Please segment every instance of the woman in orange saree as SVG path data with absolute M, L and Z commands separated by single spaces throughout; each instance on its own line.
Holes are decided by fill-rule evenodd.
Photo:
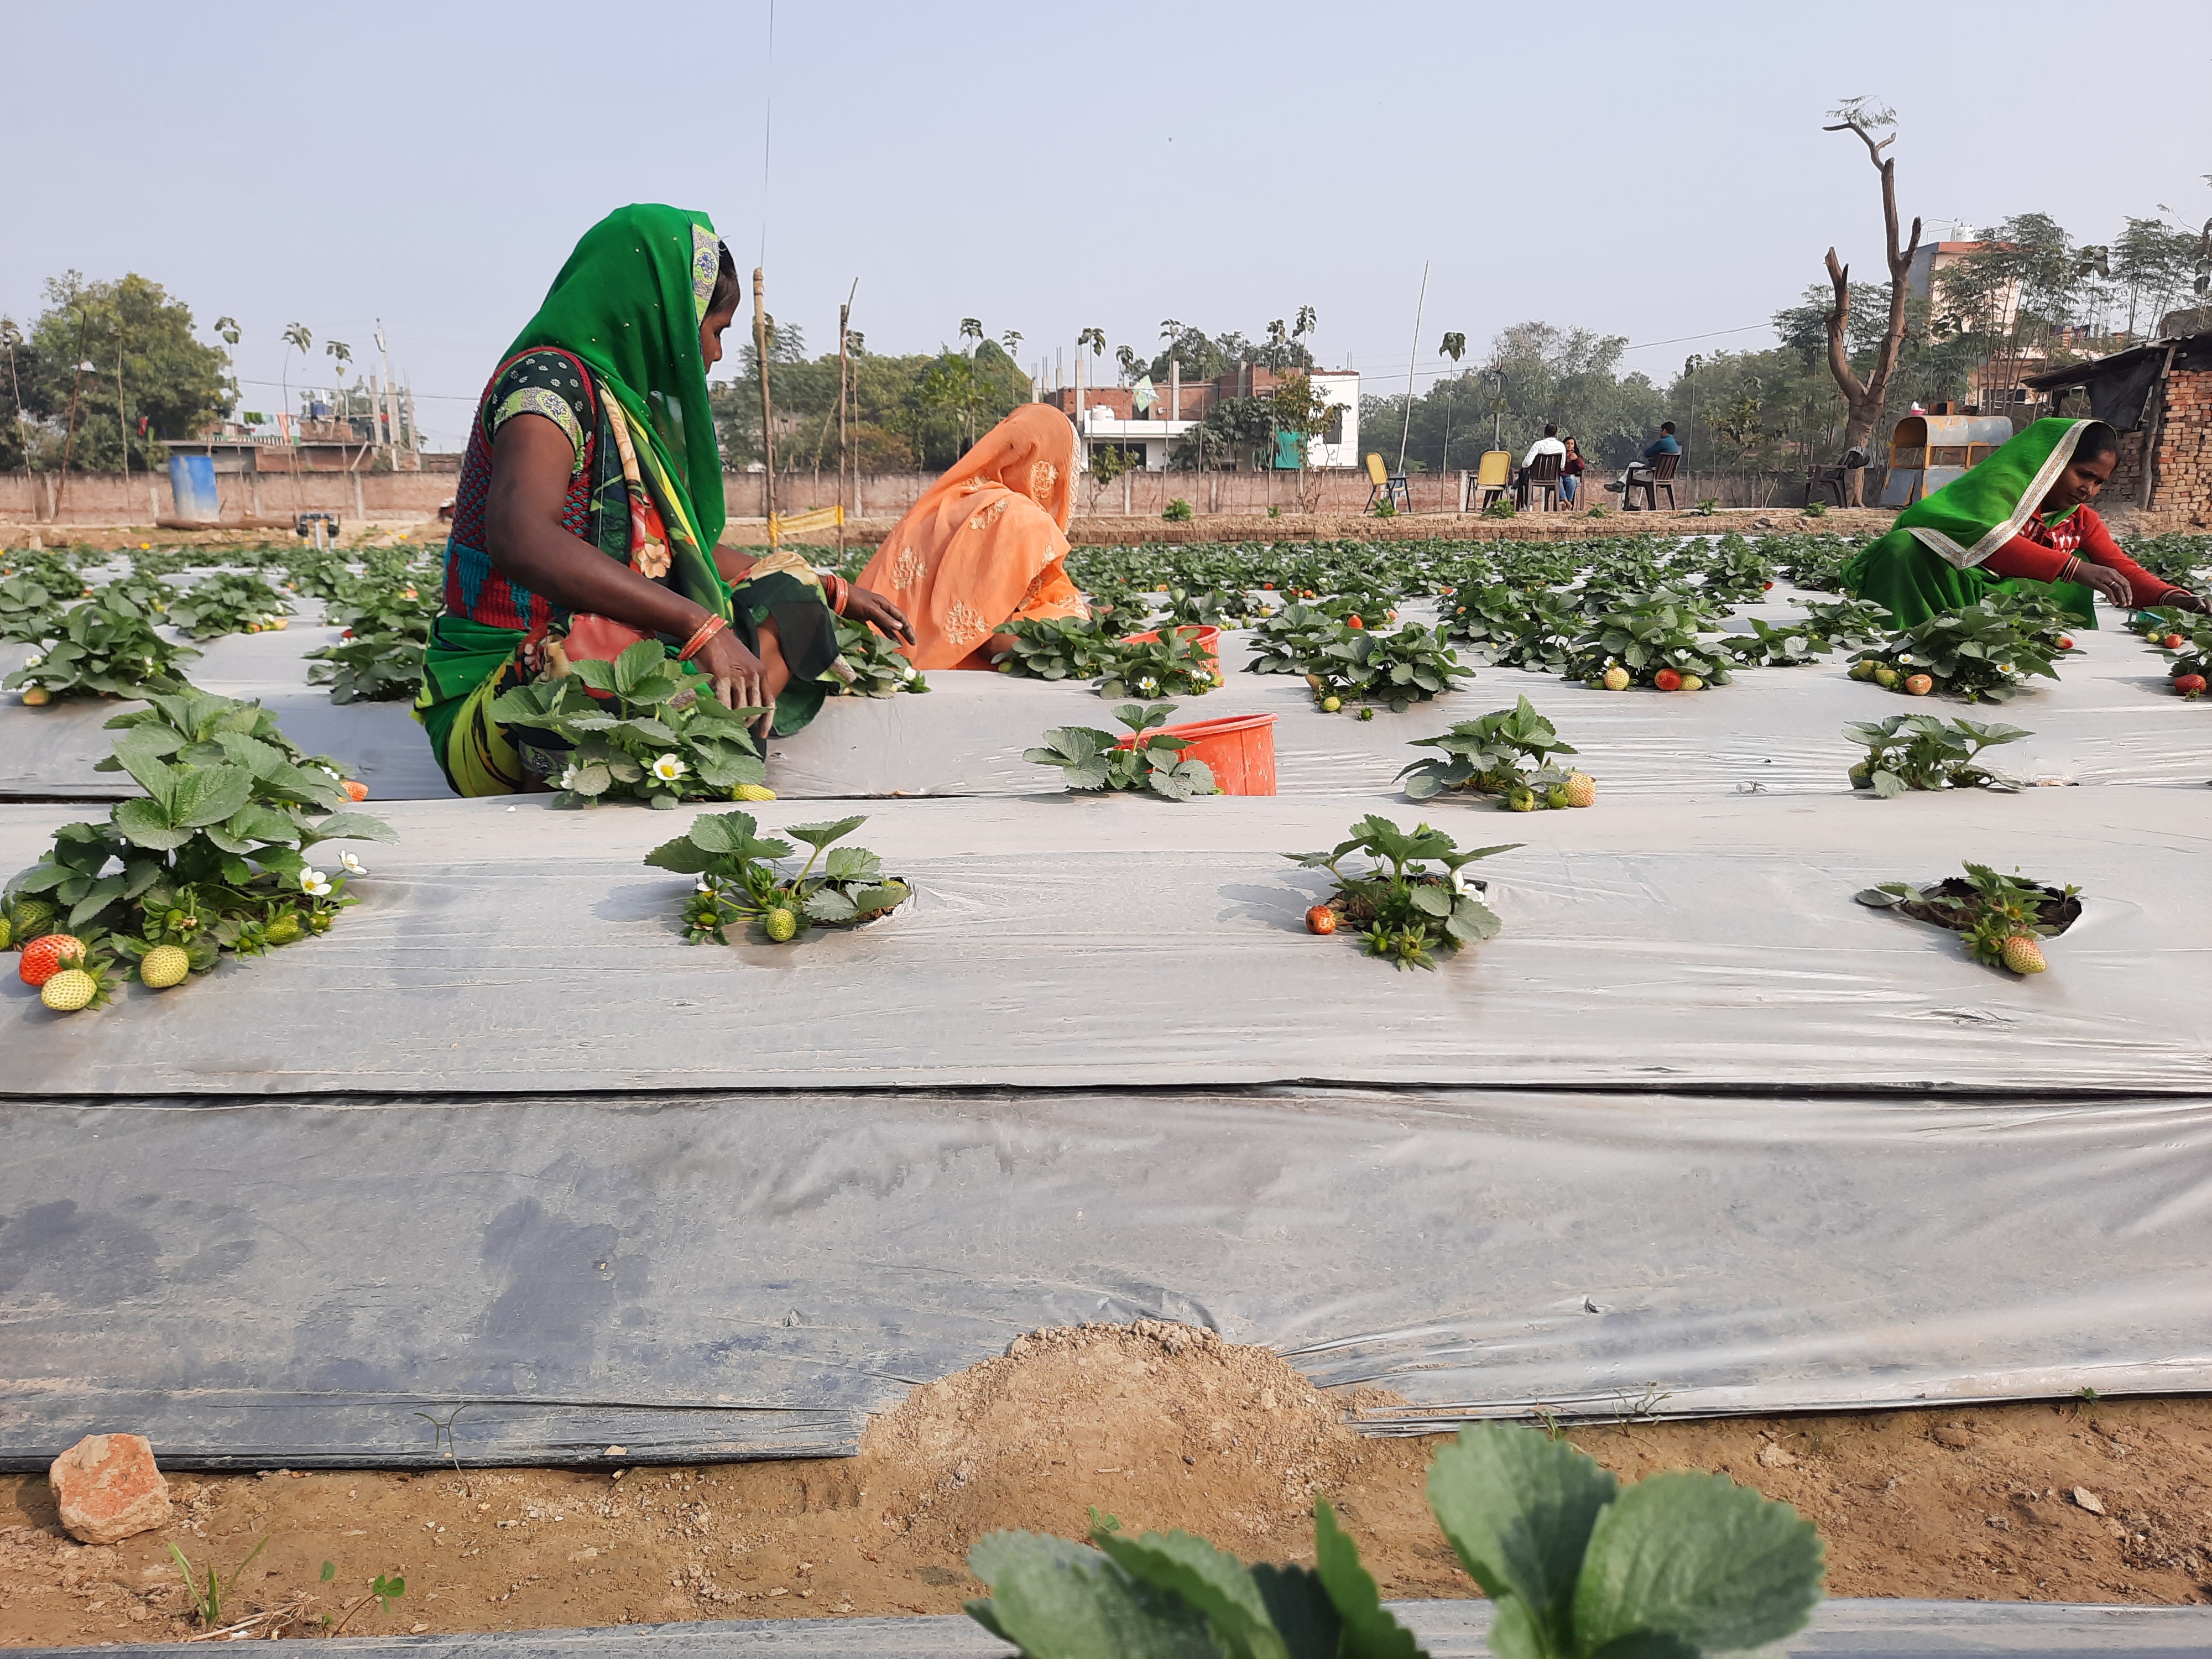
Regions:
M 1023 404 L 983 437 L 908 509 L 856 583 L 888 597 L 910 622 L 915 642 L 902 647 L 918 669 L 990 668 L 992 654 L 1010 644 L 998 631 L 1017 618 L 1088 617 L 1088 605 L 1065 571 L 1076 444 L 1074 428 L 1065 415 L 1047 404 Z

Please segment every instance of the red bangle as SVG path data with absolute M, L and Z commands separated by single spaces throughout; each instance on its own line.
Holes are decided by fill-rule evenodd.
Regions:
M 840 574 L 830 571 L 820 572 L 827 601 L 835 613 L 841 617 L 845 616 L 850 592 L 850 586 Z
M 709 616 L 691 635 L 678 655 L 678 662 L 688 662 L 714 637 L 729 625 L 726 619 L 719 616 Z

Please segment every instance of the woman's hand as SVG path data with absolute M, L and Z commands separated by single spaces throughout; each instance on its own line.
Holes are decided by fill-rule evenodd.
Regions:
M 2134 603 L 2132 585 L 2125 576 L 2118 570 L 2084 559 L 2078 562 L 2075 580 L 2091 587 L 2114 606 L 2129 609 Z
M 726 627 L 714 635 L 694 656 L 708 679 L 717 700 L 727 708 L 765 708 L 773 707 L 773 698 L 767 695 L 764 664 Z
M 916 642 L 913 629 L 901 610 L 879 593 L 855 586 L 849 586 L 844 615 L 847 620 L 873 625 L 887 637 L 912 645 Z

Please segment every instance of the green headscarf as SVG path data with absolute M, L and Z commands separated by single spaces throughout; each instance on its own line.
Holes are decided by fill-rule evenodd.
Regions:
M 2021 532 L 2073 456 L 2087 420 L 2040 419 L 1965 473 L 1899 513 L 1890 532 L 1861 550 L 1842 569 L 1844 591 L 1887 607 L 1900 627 L 1914 626 L 1934 614 L 1978 602 L 1995 588 L 2051 598 L 2080 627 L 2095 629 L 2094 591 L 2079 583 L 2043 583 L 2027 579 L 1998 580 L 1978 567 Z M 2072 509 L 2051 521 L 2063 522 Z
M 2021 532 L 2072 458 L 2081 435 L 2090 421 L 2053 417 L 2039 420 L 1956 479 L 1905 508 L 1893 524 L 1961 570 L 1978 565 Z
M 613 211 L 584 234 L 552 284 L 540 308 L 508 348 L 506 358 L 538 345 L 559 347 L 584 361 L 629 417 L 633 433 L 645 433 L 673 499 L 667 529 L 680 542 L 687 527 L 696 538 L 695 554 L 713 581 L 712 554 L 726 520 L 720 456 L 698 333 L 719 266 L 720 242 L 708 216 L 657 204 L 633 204 Z M 683 569 L 686 591 L 696 586 L 700 572 Z

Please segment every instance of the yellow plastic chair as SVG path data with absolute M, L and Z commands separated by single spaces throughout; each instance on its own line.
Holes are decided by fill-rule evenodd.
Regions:
M 1370 494 L 1364 511 L 1372 509 L 1379 498 L 1389 501 L 1396 511 L 1412 512 L 1410 487 L 1406 475 L 1389 473 L 1379 453 L 1370 452 L 1364 459 L 1370 482 Z
M 1510 489 L 1512 458 L 1510 452 L 1495 450 L 1483 453 L 1480 460 L 1475 477 L 1476 510 L 1481 511 Z

